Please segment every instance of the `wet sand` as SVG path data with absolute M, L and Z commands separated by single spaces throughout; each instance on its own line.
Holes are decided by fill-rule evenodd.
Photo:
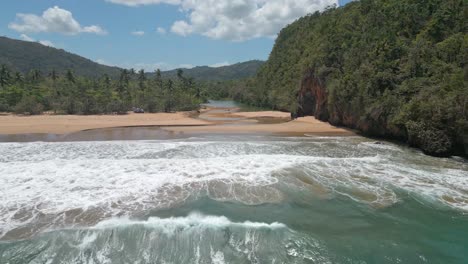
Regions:
M 34 116 L 0 115 L 0 134 L 66 134 L 81 131 L 104 128 L 125 127 L 171 126 L 172 125 L 182 126 L 205 125 L 209 125 L 210 123 L 199 119 L 191 118 L 189 112 L 181 112 L 177 113 L 136 114 L 130 113 L 126 115 L 92 115 L 88 116 L 74 115 L 44 115 Z
M 313 117 L 304 117 L 292 121 L 280 123 L 261 124 L 261 120 L 239 120 L 233 123 L 226 123 L 222 125 L 184 127 L 182 126 L 165 127 L 162 129 L 169 131 L 190 133 L 188 132 L 197 133 L 232 133 L 236 134 L 243 133 L 259 133 L 303 135 L 306 134 L 322 135 L 343 136 L 355 135 L 352 131 L 336 127 L 324 122 L 318 120 Z
M 319 135 L 344 136 L 354 135 L 353 131 L 335 127 L 327 123 L 319 121 L 313 117 L 305 117 L 291 121 L 289 113 L 273 111 L 241 112 L 239 108 L 206 107 L 199 112 L 158 113 L 154 114 L 102 115 L 81 116 L 75 115 L 48 115 L 32 116 L 0 115 L 0 141 L 68 141 L 91 140 L 120 140 L 177 138 L 200 134 L 273 134 L 302 136 L 306 134 Z

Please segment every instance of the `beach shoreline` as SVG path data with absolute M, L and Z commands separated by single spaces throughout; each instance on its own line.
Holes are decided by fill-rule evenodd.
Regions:
M 0 115 L 0 136 L 22 136 L 46 134 L 57 135 L 77 134 L 81 132 L 129 128 L 158 128 L 166 133 L 189 134 L 271 134 L 300 136 L 307 134 L 311 135 L 350 136 L 356 134 L 349 130 L 332 126 L 328 123 L 320 121 L 312 117 L 305 117 L 290 121 L 290 113 L 275 111 L 241 112 L 238 108 L 205 108 L 200 111 L 168 113 L 152 113 L 138 114 L 130 113 L 126 115 L 90 115 L 86 116 L 74 115 L 53 115 L 47 114 L 35 116 L 21 116 L 10 114 Z

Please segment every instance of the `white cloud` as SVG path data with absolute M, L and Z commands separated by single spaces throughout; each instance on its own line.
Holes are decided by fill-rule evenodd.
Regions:
M 307 14 L 322 10 L 328 6 L 340 4 L 338 0 L 106 0 L 106 1 L 129 6 L 134 6 L 165 3 L 179 6 L 181 11 L 187 15 L 187 19 L 174 22 L 171 28 L 172 32 L 182 36 L 186 36 L 192 34 L 200 34 L 213 39 L 225 39 L 235 41 L 241 41 L 259 37 L 274 37 L 283 27 L 297 19 Z
M 54 47 L 54 45 L 51 41 L 45 40 L 41 40 L 37 41 L 31 37 L 25 34 L 21 34 L 20 37 L 22 40 L 30 42 L 37 42 L 45 46 Z
M 45 46 L 54 47 L 54 45 L 51 41 L 45 40 L 42 40 L 38 41 L 39 43 Z
M 181 64 L 176 67 L 171 68 L 173 69 L 191 69 L 195 67 L 194 65 L 190 64 Z
M 20 37 L 22 40 L 30 42 L 35 42 L 35 39 L 32 38 L 25 34 L 21 34 Z
M 133 31 L 135 32 L 131 32 L 131 34 L 137 36 L 141 36 L 145 35 L 145 32 L 143 31 Z
M 41 17 L 34 14 L 24 14 L 20 13 L 16 15 L 17 21 L 9 24 L 9 28 L 22 33 L 37 33 L 41 32 L 58 33 L 69 35 L 75 35 L 81 33 L 89 33 L 101 35 L 108 34 L 105 30 L 96 25 L 82 27 L 73 17 L 72 13 L 69 11 L 55 6 L 44 11 Z
M 150 5 L 155 4 L 160 4 L 162 3 L 175 5 L 180 4 L 181 0 L 105 0 L 108 2 L 130 6 Z
M 338 4 L 338 0 L 184 0 L 182 4 L 182 11 L 188 14 L 188 19 L 184 20 L 176 21 L 171 28 L 172 32 L 184 36 L 191 34 L 196 33 L 215 39 L 224 39 L 236 41 L 240 41 L 260 37 L 270 37 L 274 36 L 285 26 L 300 17 L 316 11 L 322 10 L 326 7 L 334 4 Z
M 230 63 L 226 61 L 226 62 L 215 63 L 215 64 L 210 65 L 210 67 L 216 68 L 226 66 L 232 65 Z
M 182 36 L 186 36 L 192 33 L 193 33 L 193 27 L 186 22 L 184 21 L 177 21 L 172 25 L 171 30 L 171 32 Z
M 155 30 L 160 34 L 166 34 L 166 29 L 162 28 L 163 27 L 159 27 Z
M 90 33 L 100 35 L 106 35 L 109 33 L 100 27 L 100 26 L 93 25 L 91 26 L 87 26 L 83 28 L 82 28 L 81 32 L 86 33 Z
M 114 66 L 116 65 L 111 65 L 113 64 L 107 62 L 106 60 L 102 59 L 96 59 L 95 61 L 100 64 L 108 66 Z

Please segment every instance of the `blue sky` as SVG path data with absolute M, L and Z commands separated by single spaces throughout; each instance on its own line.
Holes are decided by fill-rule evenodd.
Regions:
M 151 70 L 158 68 L 165 69 L 203 65 L 219 66 L 254 59 L 266 60 L 274 43 L 274 37 L 281 28 L 303 15 L 321 9 L 330 4 L 337 3 L 337 0 L 78 0 L 4 0 L 0 12 L 0 35 L 23 40 L 36 41 L 72 52 L 102 63 L 124 67 Z M 341 6 L 350 0 L 338 1 Z

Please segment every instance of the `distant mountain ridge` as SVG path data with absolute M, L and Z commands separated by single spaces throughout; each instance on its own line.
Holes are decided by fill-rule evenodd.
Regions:
M 59 73 L 63 73 L 70 69 L 74 71 L 76 75 L 88 77 L 99 77 L 106 74 L 114 78 L 118 77 L 122 69 L 118 67 L 103 65 L 78 55 L 68 52 L 64 50 L 46 46 L 36 42 L 31 42 L 7 38 L 8 37 L 0 37 L 0 65 L 4 64 L 12 70 L 26 73 L 34 69 L 36 69 L 46 74 L 54 70 Z M 200 66 L 190 69 L 183 69 L 185 76 L 191 77 L 197 80 L 214 80 L 216 81 L 241 79 L 255 76 L 259 67 L 265 62 L 257 60 L 253 60 L 227 66 L 219 67 Z M 162 71 L 163 77 L 175 77 L 178 70 Z M 150 76 L 155 73 L 149 73 Z
M 265 62 L 258 60 L 251 60 L 226 66 L 218 67 L 200 66 L 189 69 L 182 69 L 185 76 L 191 77 L 197 80 L 212 80 L 216 81 L 231 80 L 242 79 L 251 77 L 255 76 L 258 70 Z M 177 69 L 174 70 L 162 72 L 163 77 L 175 77 L 177 74 Z
M 70 53 L 61 49 L 45 46 L 39 43 L 12 39 L 5 37 L 0 37 L 0 65 L 6 64 L 10 69 L 24 73 L 36 69 L 44 73 L 48 73 L 54 70 L 59 73 L 63 73 L 70 69 L 74 71 L 76 75 L 90 77 L 98 77 L 107 74 L 110 76 L 118 76 L 121 69 L 117 67 L 113 67 L 100 64 L 88 59 L 75 54 Z

